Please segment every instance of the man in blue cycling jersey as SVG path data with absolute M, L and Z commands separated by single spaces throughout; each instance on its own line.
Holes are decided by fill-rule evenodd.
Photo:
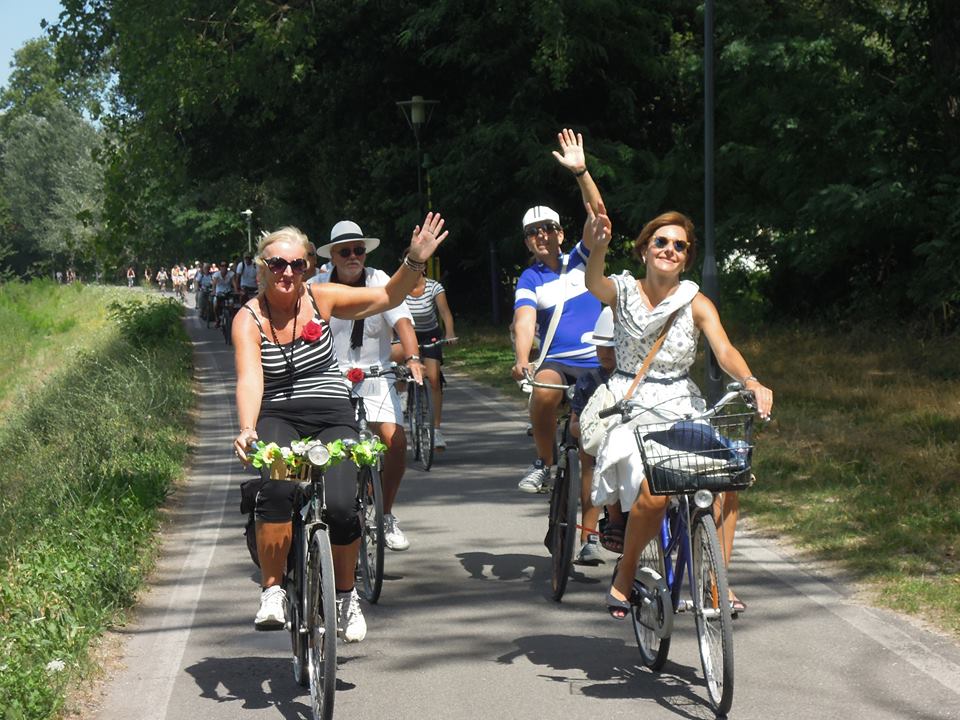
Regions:
M 541 383 L 573 385 L 580 375 L 598 366 L 595 347 L 581 338 L 593 330 L 601 310 L 601 303 L 586 290 L 583 271 L 591 248 L 581 239 L 566 256 L 561 250 L 564 235 L 557 212 L 544 205 L 531 207 L 524 215 L 522 224 L 525 241 L 534 258 L 533 264 L 523 272 L 516 287 L 513 325 L 516 362 L 512 369 L 513 379 L 520 381 L 528 374 Z M 530 416 L 537 456 L 517 486 L 522 492 L 537 493 L 550 476 L 550 468 L 554 462 L 553 447 L 556 410 L 564 397 L 559 389 L 533 388 L 530 404 Z M 587 169 L 581 136 L 566 128 L 557 136 L 562 153 L 554 152 L 554 157 L 577 178 L 584 202 L 598 209 L 600 194 Z M 538 324 L 541 356 L 531 358 L 534 338 Z M 551 337 L 547 337 L 553 316 L 561 302 L 560 315 Z

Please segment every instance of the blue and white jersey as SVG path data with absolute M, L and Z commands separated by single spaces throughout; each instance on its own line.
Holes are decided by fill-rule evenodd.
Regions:
M 585 333 L 592 332 L 601 311 L 601 304 L 587 289 L 585 283 L 585 265 L 589 252 L 579 241 L 569 255 L 565 299 L 560 320 L 545 359 L 579 367 L 594 367 L 598 365 L 595 346 L 581 341 Z M 522 273 L 516 287 L 514 309 L 525 306 L 536 308 L 541 347 L 563 287 L 563 280 L 558 273 L 541 263 L 536 263 Z

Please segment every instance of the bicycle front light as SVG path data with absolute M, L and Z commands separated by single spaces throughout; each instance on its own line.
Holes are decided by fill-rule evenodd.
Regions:
M 702 509 L 706 509 L 711 507 L 713 503 L 713 494 L 710 490 L 700 489 L 695 492 L 694 497 L 694 502 L 697 507 Z
M 309 445 L 306 451 L 306 455 L 311 464 L 315 466 L 324 466 L 329 460 L 331 454 L 323 442 L 316 442 Z

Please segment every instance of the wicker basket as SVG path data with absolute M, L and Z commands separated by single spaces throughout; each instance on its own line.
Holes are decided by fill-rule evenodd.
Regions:
M 753 422 L 754 415 L 750 412 L 715 416 L 707 420 L 683 421 L 642 425 L 636 427 L 634 433 L 644 464 L 645 473 L 652 495 L 688 494 L 704 489 L 716 492 L 744 490 L 752 484 Z

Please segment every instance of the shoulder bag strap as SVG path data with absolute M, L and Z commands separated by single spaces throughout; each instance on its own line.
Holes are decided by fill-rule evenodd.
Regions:
M 647 355 L 642 365 L 628 389 L 624 397 L 625 401 L 630 399 L 645 376 L 655 356 L 663 344 L 675 317 L 681 311 L 678 309 L 671 314 L 664 325 L 657 339 Z
M 541 347 L 541 351 L 535 365 L 538 369 L 545 359 L 551 344 L 562 313 L 565 300 L 565 293 L 568 279 L 567 270 L 569 259 L 569 254 L 563 257 L 561 271 L 561 292 L 559 301 L 555 306 L 553 314 Z

